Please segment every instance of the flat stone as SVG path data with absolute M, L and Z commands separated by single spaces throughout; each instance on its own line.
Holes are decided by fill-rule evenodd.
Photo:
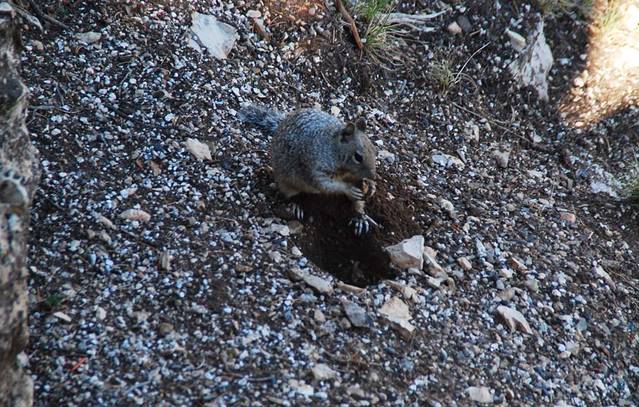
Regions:
M 332 294 L 334 290 L 333 289 L 333 285 L 331 281 L 315 275 L 308 273 L 304 273 L 302 278 L 305 283 L 309 286 L 314 289 L 318 292 L 324 294 Z
M 462 29 L 457 22 L 451 22 L 447 27 L 448 32 L 454 35 L 460 34 L 462 33 Z
M 218 59 L 226 59 L 234 46 L 239 36 L 236 29 L 228 24 L 218 21 L 214 16 L 193 12 L 191 16 L 192 20 L 191 33 L 188 45 L 200 52 L 205 48 L 211 55 Z
M 392 296 L 387 302 L 385 302 L 379 310 L 379 312 L 382 316 L 390 318 L 403 319 L 409 320 L 411 317 L 408 305 L 396 296 Z
M 362 328 L 370 326 L 370 318 L 368 314 L 364 308 L 353 302 L 347 300 L 343 300 L 342 303 L 345 313 L 348 318 L 353 326 Z
M 493 396 L 491 393 L 491 389 L 487 387 L 483 386 L 475 387 L 477 386 L 471 386 L 466 389 L 466 392 L 470 398 L 472 400 L 479 403 L 486 404 L 493 403 Z
M 274 223 L 270 225 L 270 229 L 272 233 L 273 232 L 280 234 L 282 236 L 289 236 L 290 234 L 290 230 L 288 226 Z
M 529 334 L 533 334 L 533 332 L 525 318 L 521 312 L 511 308 L 501 305 L 497 307 L 497 313 L 502 319 L 512 332 L 518 329 L 522 332 Z
M 147 222 L 151 219 L 151 215 L 148 213 L 142 210 L 136 209 L 130 209 L 123 211 L 120 215 L 121 218 L 133 221 Z
M 437 262 L 436 258 L 436 254 L 435 250 L 428 246 L 425 246 L 423 252 L 423 256 L 426 261 L 428 265 L 428 272 L 431 276 L 436 277 L 442 277 L 447 276 L 447 274 L 443 267 Z
M 561 212 L 560 216 L 560 220 L 565 221 L 569 223 L 575 223 L 576 221 L 576 215 L 572 213 L 568 212 Z
M 465 257 L 461 257 L 457 259 L 457 262 L 461 268 L 465 271 L 469 271 L 472 270 L 472 264 L 469 259 Z
M 335 286 L 342 291 L 354 294 L 359 295 L 365 292 L 367 290 L 366 289 L 359 287 L 347 284 L 340 281 L 338 281 Z
M 508 263 L 511 268 L 512 268 L 516 271 L 524 274 L 528 272 L 528 268 L 526 266 L 521 260 L 516 257 L 513 256 L 508 258 Z
M 431 161 L 436 164 L 440 166 L 445 168 L 456 167 L 460 170 L 462 170 L 465 168 L 465 164 L 458 158 L 448 154 L 437 152 L 431 156 Z
M 317 364 L 311 368 L 312 376 L 313 374 L 314 379 L 318 381 L 334 379 L 337 375 L 336 371 L 335 371 L 325 364 Z
M 211 161 L 212 159 L 210 150 L 208 145 L 199 141 L 198 139 L 188 138 L 185 143 L 185 147 L 196 159 L 201 160 L 206 160 Z
M 594 275 L 598 277 L 603 279 L 610 287 L 614 289 L 616 286 L 614 282 L 610 276 L 601 266 L 598 265 L 593 268 Z
M 386 247 L 385 250 L 389 253 L 392 263 L 396 266 L 402 269 L 415 268 L 422 269 L 423 265 L 423 260 L 424 238 L 422 235 L 416 235 L 395 245 Z
M 101 33 L 95 32 L 89 31 L 91 32 L 84 32 L 75 34 L 74 37 L 80 41 L 85 43 L 88 44 L 92 44 L 97 42 L 101 40 L 102 35 Z

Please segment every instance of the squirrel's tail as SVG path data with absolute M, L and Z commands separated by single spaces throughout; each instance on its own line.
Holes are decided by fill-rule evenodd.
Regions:
M 242 107 L 241 108 L 238 115 L 243 122 L 251 124 L 261 129 L 269 134 L 273 134 L 285 116 L 281 113 L 275 110 L 262 106 L 250 104 Z

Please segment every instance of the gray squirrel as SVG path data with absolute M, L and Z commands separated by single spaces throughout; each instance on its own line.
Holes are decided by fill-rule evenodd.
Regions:
M 376 148 L 365 133 L 366 123 L 363 118 L 346 123 L 331 115 L 315 109 L 302 109 L 286 115 L 266 107 L 254 105 L 245 105 L 239 112 L 239 116 L 242 121 L 256 126 L 272 137 L 271 148 L 271 162 L 275 180 L 281 193 L 288 199 L 302 193 L 333 195 L 343 194 L 351 200 L 357 216 L 350 221 L 355 227 L 356 236 L 369 232 L 371 224 L 377 226 L 376 222 L 364 212 L 364 199 L 375 193 L 376 161 Z M 299 205 L 292 204 L 294 214 L 299 219 L 303 219 L 303 211 Z

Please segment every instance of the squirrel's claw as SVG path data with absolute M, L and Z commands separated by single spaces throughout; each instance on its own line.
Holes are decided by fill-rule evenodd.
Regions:
M 300 204 L 296 203 L 291 203 L 289 207 L 290 212 L 298 221 L 302 221 L 304 218 L 304 211 Z
M 368 233 L 371 229 L 371 225 L 378 227 L 379 225 L 372 218 L 365 214 L 360 215 L 355 217 L 348 223 L 354 226 L 356 235 L 361 236 Z

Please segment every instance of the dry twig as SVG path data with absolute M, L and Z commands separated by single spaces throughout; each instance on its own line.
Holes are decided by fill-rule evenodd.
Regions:
M 32 7 L 36 15 L 45 20 L 51 23 L 69 31 L 74 31 L 69 26 L 63 23 L 51 16 L 50 16 L 43 11 L 35 0 L 29 0 L 29 3 Z
M 337 9 L 345 20 L 349 23 L 351 31 L 355 41 L 357 48 L 361 50 L 364 47 L 362 42 L 355 22 L 346 9 L 343 4 L 341 0 L 335 0 L 335 5 Z

